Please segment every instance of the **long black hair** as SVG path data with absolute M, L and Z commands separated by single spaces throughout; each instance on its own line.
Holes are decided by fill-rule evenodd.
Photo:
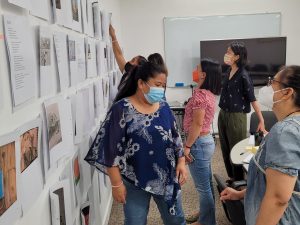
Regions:
M 240 41 L 232 41 L 229 46 L 234 53 L 235 55 L 239 55 L 239 59 L 236 62 L 238 68 L 242 68 L 246 66 L 247 62 L 247 51 L 246 47 L 244 43 Z
M 209 58 L 205 58 L 201 60 L 201 66 L 202 72 L 205 72 L 206 74 L 205 80 L 201 86 L 201 89 L 205 89 L 211 91 L 213 94 L 218 95 L 220 94 L 221 90 L 221 82 L 222 70 L 220 65 L 219 62 Z
M 164 67 L 161 66 L 151 62 L 146 62 L 141 65 L 135 66 L 128 78 L 124 84 L 118 92 L 114 100 L 114 103 L 126 97 L 132 96 L 136 93 L 138 85 L 138 80 L 141 79 L 141 80 L 146 82 L 151 78 L 153 78 L 161 73 L 166 74 L 165 71 Z
M 157 65 L 161 66 L 164 71 L 165 74 L 168 75 L 168 72 L 167 67 L 162 56 L 158 53 L 152 53 L 154 54 L 150 54 L 148 57 L 148 61 Z

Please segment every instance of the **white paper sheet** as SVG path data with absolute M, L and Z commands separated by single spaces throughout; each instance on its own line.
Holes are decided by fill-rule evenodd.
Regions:
M 118 86 L 119 82 L 118 78 L 117 73 L 116 71 L 109 73 L 109 87 L 110 85 L 109 90 L 109 102 L 112 103 L 115 98 L 118 91 Z
M 23 103 L 36 97 L 37 91 L 36 82 L 37 84 L 36 57 L 34 51 L 32 35 L 30 32 L 31 30 L 28 21 L 25 17 L 21 17 L 13 15 L 4 15 L 5 38 L 7 45 L 10 64 L 10 74 L 13 104 L 14 107 L 21 105 Z
M 93 5 L 92 7 L 94 0 L 87 0 L 87 20 L 88 30 L 87 32 L 88 36 L 93 37 L 94 37 L 94 30 L 93 13 Z
M 103 76 L 107 75 L 108 70 L 107 65 L 107 57 L 106 42 L 102 41 L 98 41 L 96 42 L 97 54 L 97 65 L 98 75 Z
M 47 138 L 47 142 L 45 144 L 44 153 L 44 157 L 48 157 L 44 160 L 45 162 L 45 170 L 47 171 L 49 168 L 57 166 L 56 162 L 64 156 L 70 154 L 73 148 L 73 131 L 72 120 L 71 103 L 70 99 L 64 99 L 61 97 L 55 97 L 44 102 L 44 121 L 46 121 L 46 126 L 44 129 L 44 134 Z
M 90 114 L 89 119 L 90 117 L 90 130 L 87 132 L 90 133 L 90 131 L 95 124 L 95 105 L 94 92 L 94 88 L 93 84 L 89 84 L 87 88 L 88 88 L 89 96 L 89 106 L 88 106 Z
M 71 18 L 72 23 L 71 27 L 74 31 L 75 30 L 79 32 L 82 32 L 81 13 L 81 0 L 69 0 L 67 1 L 66 2 L 66 7 L 67 13 L 66 11 L 67 16 Z
M 53 42 L 53 37 L 52 33 L 49 29 L 49 27 L 40 26 L 39 48 L 40 72 L 40 90 L 41 96 L 54 95 L 57 91 L 57 77 L 55 73 L 54 67 Z
M 83 102 L 83 96 L 82 92 L 77 92 L 73 98 L 72 101 L 73 117 L 75 117 L 75 120 L 73 120 L 75 129 L 74 132 L 74 140 L 75 144 L 77 144 L 81 143 L 84 135 L 84 123 L 82 102 Z
M 60 0 L 56 0 L 54 1 L 53 2 L 53 8 L 54 22 L 60 25 L 62 25 L 69 28 L 72 28 L 72 23 L 71 10 L 69 10 L 69 1 Z
M 72 164 L 72 159 L 70 162 L 69 160 L 67 164 L 66 164 L 64 169 L 61 174 L 59 179 L 62 181 L 63 180 L 67 180 L 69 181 L 70 191 L 70 195 L 72 214 L 73 214 L 72 217 L 73 219 L 75 216 L 75 210 L 77 206 L 77 202 L 74 185 L 74 180 Z
M 6 207 L 1 208 L 0 213 L 0 224 L 14 224 L 17 219 L 21 216 L 20 197 L 20 179 L 17 172 L 20 168 L 20 166 L 17 162 L 15 141 L 17 137 L 15 133 L 11 133 L 0 137 L 0 171 L 2 178 L 0 182 L 0 188 L 3 193 L 3 197 L 0 201 L 0 205 Z
M 93 212 L 99 212 L 101 211 L 100 206 L 100 189 L 99 176 L 97 171 L 95 171 L 92 177 L 92 187 L 91 185 L 93 200 Z M 94 215 L 92 214 L 94 220 L 97 221 L 101 221 L 101 217 L 100 213 L 95 213 Z
M 1 86 L 0 93 L 0 113 L 2 111 L 3 107 L 3 89 Z M 2 85 L 3 85 L 3 84 L 2 83 Z
M 109 100 L 109 94 L 110 90 L 109 81 L 109 77 L 107 76 L 102 78 L 104 79 L 103 80 L 102 85 L 104 86 L 102 86 L 104 103 L 103 107 L 105 111 L 106 112 L 109 106 L 110 101 Z
M 70 185 L 69 181 L 70 180 L 67 179 L 60 181 L 50 188 L 51 211 L 52 215 L 52 225 L 59 225 L 64 224 L 69 225 L 73 225 L 73 221 L 71 207 Z
M 93 11 L 93 18 L 94 30 L 94 34 L 96 38 L 101 39 L 103 38 L 102 31 L 102 27 L 101 16 L 100 7 L 98 2 L 94 2 L 92 5 Z
M 59 32 L 55 32 L 54 35 L 54 40 L 55 52 L 58 70 L 59 78 L 59 86 L 61 91 L 64 90 L 70 86 L 69 68 L 68 57 L 67 39 L 67 35 L 65 33 Z
M 21 127 L 16 130 L 16 133 L 18 136 L 16 143 L 16 154 L 17 162 L 20 166 L 20 170 L 17 171 L 20 178 L 20 197 L 23 213 L 26 213 L 35 202 L 38 198 L 43 188 L 43 181 L 41 147 L 41 131 L 42 127 L 40 118 L 38 118 L 25 124 Z
M 76 54 L 78 66 L 77 68 L 78 74 L 78 81 L 79 83 L 83 82 L 86 78 L 86 65 L 85 48 L 85 42 L 84 38 L 80 37 L 77 37 L 76 42 Z
M 52 12 L 51 1 L 47 0 L 30 0 L 31 4 L 30 13 L 35 16 L 42 18 L 51 22 L 51 24 L 53 20 L 52 16 Z
M 29 10 L 31 7 L 31 1 L 29 0 L 8 0 L 8 2 L 23 8 Z
M 83 32 L 84 34 L 88 34 L 88 28 L 89 30 L 88 23 L 88 11 L 87 13 L 88 8 L 87 5 L 88 1 L 86 0 L 81 0 L 82 17 Z
M 96 51 L 95 40 L 90 38 L 87 38 L 86 41 L 86 52 L 87 70 L 87 77 L 95 77 L 97 76 L 97 72 L 96 55 Z
M 79 148 L 80 170 L 82 179 L 80 179 L 80 183 L 82 192 L 82 195 L 85 196 L 89 189 L 91 185 L 92 180 L 91 175 L 92 173 L 90 164 L 87 163 L 84 159 L 89 149 L 89 142 L 88 138 L 87 138 L 79 144 Z
M 101 14 L 102 30 L 103 40 L 108 42 L 110 40 L 109 31 L 109 25 L 111 24 L 111 20 L 112 14 L 107 12 L 106 10 L 101 10 Z
M 95 109 L 95 113 L 98 118 L 100 115 L 105 113 L 104 103 L 103 86 L 103 80 L 101 77 L 99 80 L 95 81 L 94 86 L 94 93 Z

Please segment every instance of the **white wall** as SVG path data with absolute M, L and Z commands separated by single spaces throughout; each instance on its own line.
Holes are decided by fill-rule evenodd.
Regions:
M 32 102 L 14 112 L 12 110 L 12 100 L 10 92 L 10 83 L 9 66 L 5 42 L 4 40 L 3 19 L 2 15 L 7 13 L 17 15 L 23 15 L 27 17 L 31 26 L 33 38 L 38 38 L 34 30 L 37 25 L 49 25 L 47 22 L 33 16 L 29 15 L 27 11 L 16 6 L 10 4 L 5 0 L 1 0 L 0 3 L 0 136 L 13 131 L 25 123 L 35 118 L 39 114 L 41 113 L 41 105 L 45 99 L 52 97 L 53 96 L 48 96 L 41 98 L 34 99 Z M 47 180 L 43 190 L 37 201 L 27 213 L 17 220 L 16 225 L 36 225 L 40 224 L 47 225 L 51 225 L 51 220 L 49 200 L 49 188 L 56 183 L 60 175 L 67 163 L 68 159 L 62 160 L 63 162 Z M 120 0 L 102 0 L 100 1 L 101 8 L 113 13 L 113 23 L 117 30 L 121 30 L 120 13 Z M 110 192 L 105 192 L 105 200 L 108 207 L 102 208 L 101 217 L 101 221 L 98 221 L 98 225 L 107 224 L 109 218 L 112 199 Z M 56 25 L 50 25 L 53 30 L 66 32 L 68 34 L 75 34 L 85 36 L 69 29 L 62 28 Z M 64 95 L 74 92 L 78 87 L 72 87 L 62 93 Z M 86 80 L 80 87 L 92 82 L 90 80 Z M 118 38 L 121 42 L 122 38 L 121 33 L 118 33 Z M 37 56 L 38 54 L 37 48 L 35 49 Z M 101 185 L 100 189 L 103 190 Z
M 271 12 L 282 12 L 282 36 L 287 36 L 287 64 L 299 64 L 300 52 L 299 37 L 300 39 L 300 27 L 295 25 L 300 19 L 299 8 L 300 10 L 300 1 L 298 0 L 234 0 L 178 0 L 121 0 L 121 17 L 122 35 L 123 39 L 122 46 L 124 46 L 125 55 L 127 59 L 138 54 L 146 56 L 154 52 L 158 52 L 164 55 L 164 42 L 163 19 L 165 17 L 196 16 L 223 15 L 260 13 Z M 190 92 L 185 89 L 169 89 L 167 97 L 169 101 L 174 101 L 178 99 L 186 99 Z

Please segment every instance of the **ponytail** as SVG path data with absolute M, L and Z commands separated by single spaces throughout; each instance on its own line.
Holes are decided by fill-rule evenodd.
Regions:
M 119 89 L 119 90 L 113 102 L 114 103 L 122 99 L 130 96 L 135 94 L 135 93 L 137 89 L 137 83 L 136 76 L 138 69 L 139 66 L 134 66 L 134 68 L 126 75 L 128 76 L 126 80 L 123 81 L 122 86 L 120 84 Z
M 135 66 L 128 75 L 128 79 L 125 80 L 123 85 L 120 88 L 113 102 L 114 103 L 122 99 L 133 95 L 136 93 L 138 86 L 138 80 L 140 79 L 146 82 L 151 78 L 155 77 L 157 75 L 162 73 L 166 75 L 166 73 L 165 68 L 160 65 L 155 64 L 151 62 L 146 62 L 141 65 Z

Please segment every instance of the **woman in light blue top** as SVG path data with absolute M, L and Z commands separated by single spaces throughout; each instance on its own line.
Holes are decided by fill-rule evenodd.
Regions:
M 245 217 L 247 225 L 273 225 L 277 224 L 284 225 L 292 225 L 299 224 L 300 218 L 300 140 L 300 66 L 289 66 L 278 72 L 274 78 L 269 80 L 268 86 L 261 89 L 259 95 L 260 102 L 273 110 L 279 122 L 277 122 L 263 140 L 257 153 L 250 162 L 247 178 L 248 178 L 247 189 L 241 191 L 237 191 L 231 188 L 226 188 L 221 194 L 221 200 L 235 200 L 245 198 Z
M 125 84 L 119 91 L 116 101 L 112 106 L 107 115 L 85 159 L 89 163 L 101 171 L 106 171 L 110 178 L 112 186 L 112 192 L 113 196 L 116 201 L 124 204 L 125 225 L 145 225 L 147 221 L 147 217 L 151 196 L 155 200 L 165 225 L 185 225 L 184 214 L 181 205 L 180 185 L 185 182 L 187 174 L 182 143 L 180 136 L 176 127 L 175 119 L 168 104 L 163 100 L 166 82 L 166 76 L 164 68 L 151 62 L 145 62 L 144 64 L 135 67 Z

